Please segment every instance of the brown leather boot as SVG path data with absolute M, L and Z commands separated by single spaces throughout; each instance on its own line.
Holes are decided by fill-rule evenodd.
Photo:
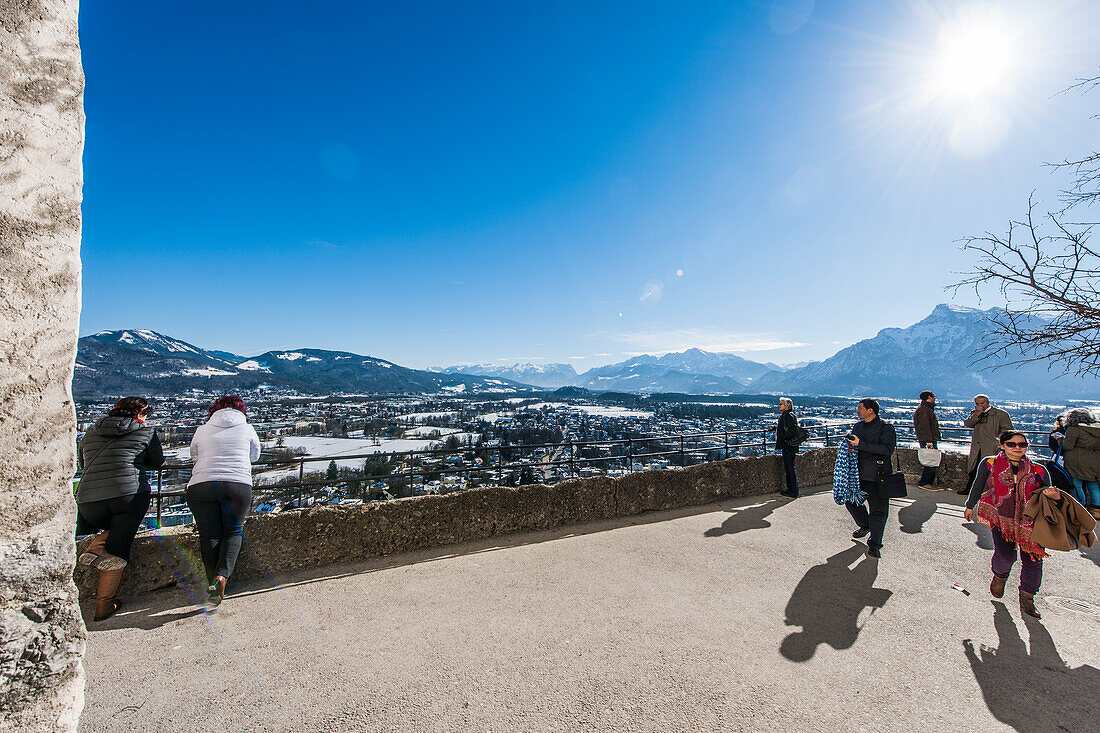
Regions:
M 123 605 L 116 597 L 118 589 L 125 573 L 125 568 L 117 570 L 100 570 L 94 619 L 96 622 L 104 620 L 114 614 Z
M 995 574 L 991 580 L 990 589 L 991 594 L 996 598 L 1002 598 L 1004 594 L 1007 579 L 998 577 Z
M 1020 590 L 1019 592 L 1021 612 L 1036 619 L 1040 619 L 1041 617 L 1040 613 L 1036 610 L 1034 603 L 1034 594 Z
M 127 561 L 120 557 L 108 553 L 104 547 L 109 533 L 105 531 L 95 537 L 93 541 L 77 559 L 78 564 L 94 568 L 101 571 L 112 571 L 124 569 L 127 565 Z

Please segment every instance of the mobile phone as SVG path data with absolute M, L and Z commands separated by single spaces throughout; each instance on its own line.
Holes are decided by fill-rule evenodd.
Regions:
M 845 436 L 845 440 L 851 441 L 856 439 L 856 437 L 854 433 L 849 433 L 849 434 Z

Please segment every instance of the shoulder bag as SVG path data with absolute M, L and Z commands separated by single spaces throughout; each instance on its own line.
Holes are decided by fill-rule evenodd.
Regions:
M 889 464 L 888 459 L 879 466 L 880 472 L 878 479 L 878 494 L 880 498 L 902 498 L 907 497 L 907 490 L 905 474 L 900 471 L 900 458 L 897 458 L 897 471 L 886 473 L 881 471 L 889 471 Z

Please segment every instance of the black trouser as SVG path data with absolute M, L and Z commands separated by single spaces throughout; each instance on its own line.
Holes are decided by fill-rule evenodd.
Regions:
M 228 579 L 233 571 L 243 540 L 243 522 L 251 506 L 251 486 L 243 483 L 220 481 L 198 483 L 187 487 L 186 498 L 188 506 L 194 517 L 200 540 L 200 550 L 207 577 L 208 584 L 213 582 L 214 577 L 219 575 Z
M 877 482 L 861 481 L 861 489 L 868 497 L 865 503 L 856 504 L 846 503 L 845 505 L 849 512 L 860 528 L 869 529 L 868 548 L 881 548 L 885 528 L 889 512 L 889 498 L 879 498 L 877 491 Z
M 797 452 L 797 448 L 783 448 L 782 453 L 785 475 L 787 493 L 797 496 L 799 492 L 798 487 L 795 463 Z
M 151 495 L 147 490 L 133 495 L 78 504 L 76 535 L 94 534 L 105 530 L 109 532 L 105 545 L 106 552 L 124 559 L 129 562 L 133 540 L 150 505 Z

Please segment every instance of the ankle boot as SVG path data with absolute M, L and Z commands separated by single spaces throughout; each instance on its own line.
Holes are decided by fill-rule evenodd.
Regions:
M 1034 604 L 1034 594 L 1021 590 L 1019 591 L 1020 603 L 1020 608 L 1022 613 L 1040 620 L 1041 616 Z
M 1007 579 L 998 577 L 999 576 L 994 575 L 991 581 L 990 587 L 990 591 L 993 596 L 998 599 L 1003 597 Z
M 96 622 L 104 620 L 114 614 L 123 605 L 116 597 L 118 589 L 125 573 L 125 568 L 117 570 L 100 570 L 94 619 Z
M 93 541 L 78 558 L 78 564 L 94 568 L 101 571 L 114 571 L 124 569 L 127 565 L 127 561 L 120 557 L 108 553 L 104 547 L 109 533 L 105 531 L 95 537 Z

